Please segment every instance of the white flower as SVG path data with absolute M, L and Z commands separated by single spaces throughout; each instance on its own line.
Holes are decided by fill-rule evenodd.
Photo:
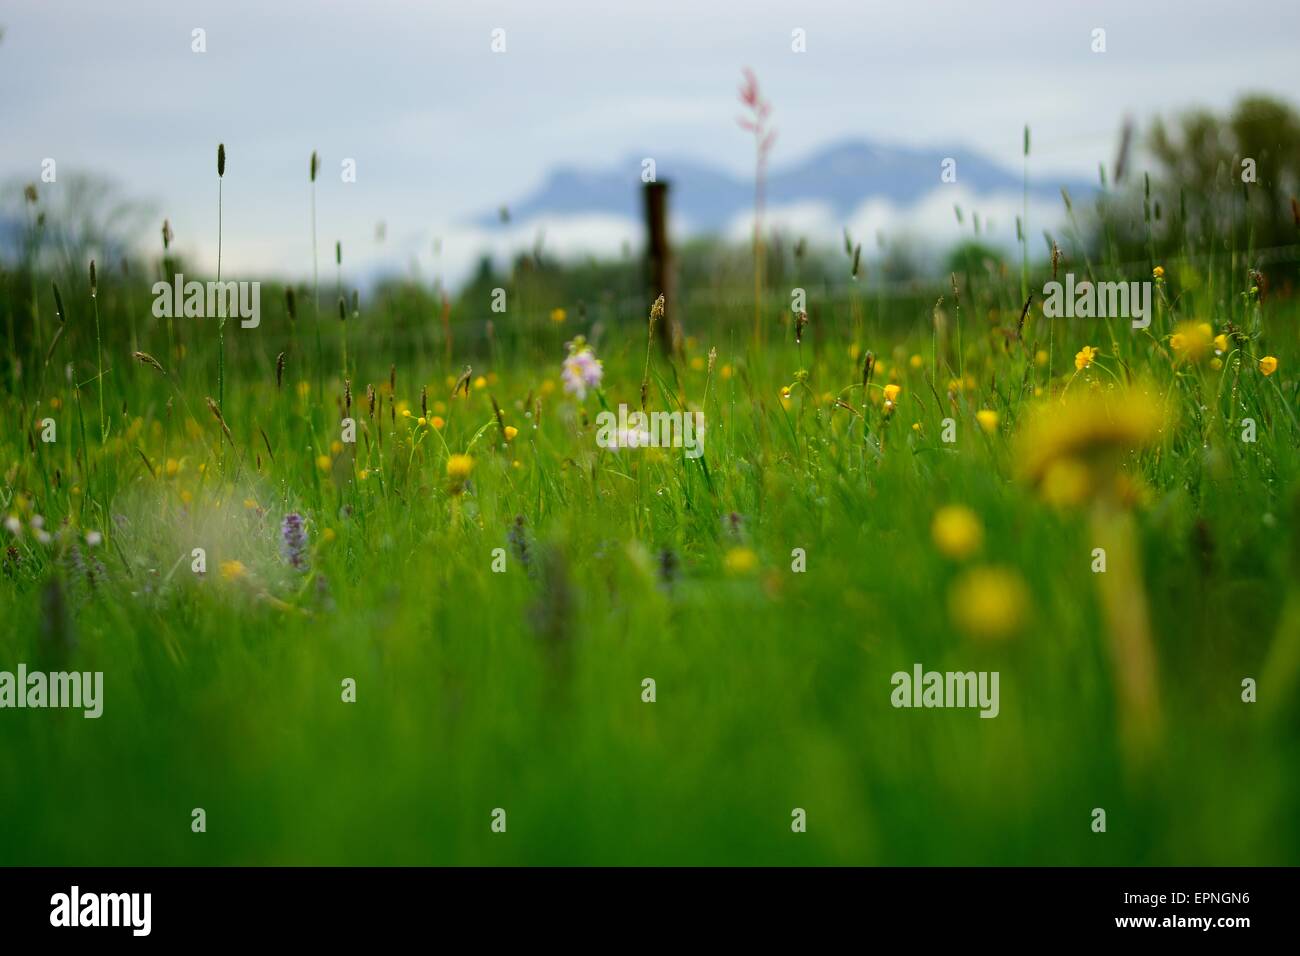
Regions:
M 97 531 L 88 531 L 85 536 L 86 543 L 90 547 L 96 547 L 101 544 L 103 539 L 101 533 Z
M 561 376 L 566 390 L 580 401 L 585 397 L 587 389 L 598 387 L 603 377 L 603 366 L 587 346 L 573 349 L 563 363 Z
M 4 523 L 5 528 L 17 537 L 21 532 L 21 522 L 16 516 L 10 515 L 5 518 Z

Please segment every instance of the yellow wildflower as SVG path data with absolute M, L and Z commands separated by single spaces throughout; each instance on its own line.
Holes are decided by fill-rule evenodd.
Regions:
M 1075 364 L 1076 370 L 1082 370 L 1090 366 L 1099 353 L 1098 350 L 1086 345 L 1075 355 Z
M 448 459 L 446 469 L 448 477 L 457 481 L 462 481 L 468 478 L 474 466 L 474 461 L 471 456 L 463 454 L 453 454 Z
M 724 558 L 724 568 L 728 574 L 737 575 L 743 575 L 751 573 L 757 568 L 758 560 L 756 553 L 752 549 L 745 547 L 734 547 L 729 550 Z
M 1266 376 L 1272 375 L 1278 369 L 1278 361 L 1276 357 L 1272 356 L 1265 356 L 1259 360 L 1258 367 L 1262 374 Z
M 968 571 L 955 581 L 949 593 L 949 611 L 956 626 L 972 638 L 984 640 L 998 640 L 1012 636 L 1023 627 L 1029 603 L 1029 592 L 1022 578 L 1012 570 L 995 567 L 982 567 Z
M 1214 344 L 1213 328 L 1207 323 L 1198 323 L 1186 322 L 1179 325 L 1170 339 L 1170 345 L 1178 361 L 1197 362 L 1204 358 Z
M 976 412 L 976 417 L 980 425 L 985 432 L 991 434 L 995 432 L 998 426 L 999 420 L 999 415 L 997 411 L 990 409 L 981 409 Z
M 1086 498 L 1092 491 L 1107 487 L 1125 456 L 1156 441 L 1166 422 L 1159 401 L 1140 388 L 1118 390 L 1077 392 L 1062 400 L 1042 401 L 1028 411 L 1017 441 L 1021 475 L 1054 503 L 1069 503 Z
M 971 509 L 960 505 L 949 505 L 941 508 L 935 513 L 931 529 L 934 542 L 939 551 L 948 557 L 958 560 L 968 557 L 981 547 L 983 540 L 983 530 L 980 520 Z

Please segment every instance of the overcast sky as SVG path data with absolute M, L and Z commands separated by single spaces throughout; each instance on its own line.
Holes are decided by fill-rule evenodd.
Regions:
M 743 174 L 752 168 L 752 146 L 735 122 L 741 67 L 755 68 L 781 131 L 771 162 L 784 165 L 838 139 L 867 138 L 886 143 L 971 147 L 1018 170 L 1022 125 L 1034 129 L 1033 171 L 1094 175 L 1099 161 L 1111 162 L 1121 121 L 1198 104 L 1223 108 L 1245 91 L 1300 95 L 1300 4 L 1292 0 L 1201 2 L 1025 0 L 869 3 L 853 0 L 762 3 L 757 0 L 528 0 L 524 2 L 229 0 L 215 2 L 67 0 L 7 0 L 1 11 L 0 181 L 39 178 L 41 159 L 54 157 L 61 177 L 79 171 L 110 175 L 128 195 L 150 200 L 170 219 L 182 248 L 202 261 L 214 258 L 216 219 L 215 145 L 227 144 L 224 262 L 251 275 L 310 270 L 308 156 L 320 150 L 319 229 L 322 251 L 341 238 L 351 267 L 434 270 L 432 237 L 443 237 L 443 267 L 455 274 L 495 237 L 463 220 L 525 195 L 558 163 L 606 168 L 630 155 L 694 156 Z M 610 239 L 595 223 L 568 233 L 548 227 L 548 244 Z M 357 183 L 340 182 L 340 161 L 356 159 Z M 1093 28 L 1106 29 L 1106 53 L 1091 52 Z M 490 51 L 492 29 L 505 29 L 506 53 Z M 193 29 L 206 30 L 206 53 L 191 52 Z M 790 50 L 795 28 L 806 30 L 806 54 Z M 388 223 L 387 242 L 376 242 L 375 222 Z

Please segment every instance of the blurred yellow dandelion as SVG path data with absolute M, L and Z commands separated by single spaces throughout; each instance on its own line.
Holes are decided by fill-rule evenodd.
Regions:
M 1029 606 L 1029 591 L 1020 575 L 1009 569 L 989 566 L 972 569 L 962 574 L 953 584 L 949 593 L 949 608 L 952 619 L 957 628 L 972 638 L 983 640 L 1001 640 L 1012 636 L 1023 627 Z
M 940 508 L 935 514 L 931 526 L 932 537 L 938 550 L 946 556 L 958 560 L 968 557 L 974 553 L 981 547 L 983 540 L 983 528 L 979 519 L 971 509 L 960 505 L 949 505 Z
M 747 547 L 740 546 L 729 549 L 724 558 L 724 568 L 729 575 L 744 575 L 752 573 L 758 566 L 758 558 L 755 552 Z
M 446 467 L 447 477 L 457 481 L 462 481 L 468 478 L 474 466 L 474 460 L 471 456 L 463 454 L 453 454 L 448 459 Z

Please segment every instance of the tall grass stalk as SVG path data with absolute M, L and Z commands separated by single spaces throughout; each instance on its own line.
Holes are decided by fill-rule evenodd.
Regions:
M 216 282 L 221 283 L 222 236 L 223 228 L 223 183 L 226 160 L 224 144 L 218 144 L 217 165 L 219 190 L 218 205 L 218 248 Z M 217 401 L 219 406 L 224 406 L 225 360 L 224 337 L 225 317 L 224 312 L 218 321 L 218 394 Z M 224 442 L 221 448 L 220 464 L 224 472 Z

